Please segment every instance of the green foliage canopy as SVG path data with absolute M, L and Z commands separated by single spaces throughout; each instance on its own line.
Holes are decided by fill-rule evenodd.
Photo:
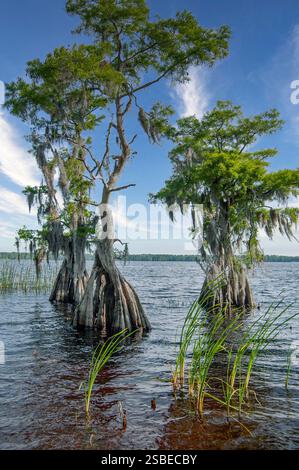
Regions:
M 138 134 L 129 137 L 126 126 L 128 114 L 135 106 L 141 126 L 151 141 L 156 143 L 166 131 L 172 110 L 160 103 L 154 103 L 150 110 L 145 111 L 140 103 L 142 92 L 164 79 L 170 79 L 174 82 L 184 82 L 189 80 L 189 66 L 200 65 L 210 66 L 227 55 L 230 31 L 227 26 L 211 29 L 201 27 L 191 13 L 184 11 L 169 19 L 153 18 L 144 0 L 67 0 L 66 7 L 68 14 L 79 16 L 79 25 L 76 32 L 84 35 L 85 42 L 68 47 L 61 47 L 48 54 L 44 60 L 37 59 L 28 62 L 26 79 L 21 78 L 7 85 L 6 107 L 13 113 L 31 126 L 30 140 L 33 152 L 45 177 L 51 201 L 51 220 L 59 219 L 73 231 L 79 219 L 90 219 L 91 213 L 85 213 L 89 208 L 101 202 L 108 202 L 112 192 L 125 189 L 134 185 L 117 186 L 127 162 L 135 155 L 132 146 Z M 53 182 L 55 167 L 60 172 L 59 185 L 64 198 L 64 210 L 58 209 Z M 98 186 L 102 186 L 102 201 L 91 200 L 91 192 L 98 193 Z M 102 141 L 98 145 L 98 135 Z
M 282 127 L 283 123 L 277 111 L 273 110 L 251 117 L 245 117 L 240 108 L 227 101 L 220 101 L 213 110 L 205 114 L 201 121 L 191 116 L 178 121 L 177 126 L 168 130 L 168 134 L 174 143 L 170 156 L 173 166 L 173 175 L 166 183 L 164 188 L 151 198 L 155 201 L 160 200 L 170 205 L 177 204 L 182 208 L 184 204 L 203 204 L 204 213 L 203 244 L 200 251 L 202 260 L 209 263 L 225 259 L 225 264 L 232 262 L 237 251 L 241 251 L 250 265 L 263 257 L 258 240 L 258 230 L 262 227 L 271 239 L 276 228 L 290 239 L 295 238 L 293 230 L 298 221 L 299 209 L 295 207 L 288 207 L 289 199 L 299 195 L 299 169 L 285 169 L 274 172 L 269 171 L 269 159 L 275 156 L 277 152 L 274 148 L 258 149 L 256 143 L 260 137 L 274 133 Z

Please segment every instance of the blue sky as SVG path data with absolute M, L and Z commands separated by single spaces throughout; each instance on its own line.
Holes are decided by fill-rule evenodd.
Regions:
M 269 139 L 263 139 L 258 144 L 276 146 L 280 152 L 272 165 L 273 169 L 286 167 L 294 168 L 299 166 L 299 107 L 290 102 L 290 85 L 293 80 L 299 80 L 299 3 L 295 0 L 266 0 L 262 1 L 228 0 L 197 0 L 162 2 L 158 0 L 150 0 L 149 4 L 153 12 L 165 16 L 173 15 L 177 10 L 185 8 L 190 10 L 203 26 L 214 27 L 227 23 L 232 29 L 229 57 L 211 69 L 192 69 L 190 83 L 173 89 L 168 82 L 153 88 L 145 99 L 147 104 L 158 98 L 173 105 L 178 116 L 193 114 L 200 116 L 214 105 L 217 99 L 229 99 L 242 106 L 247 114 L 257 113 L 273 107 L 278 108 L 286 122 L 283 130 Z M 24 74 L 26 61 L 38 57 L 42 58 L 56 46 L 71 44 L 76 38 L 70 33 L 77 20 L 68 16 L 64 11 L 64 0 L 1 0 L 0 58 L 0 81 L 8 82 Z M 13 250 L 14 234 L 18 226 L 35 226 L 35 214 L 29 215 L 26 203 L 21 192 L 25 184 L 38 184 L 41 179 L 32 159 L 27 153 L 27 145 L 24 136 L 26 129 L 20 122 L 2 111 L 0 117 L 0 251 Z M 148 193 L 158 191 L 171 173 L 167 155 L 169 143 L 153 147 L 144 136 L 140 135 L 136 145 L 138 155 L 129 165 L 123 178 L 123 183 L 136 183 L 137 187 L 127 191 L 128 204 L 147 204 Z M 130 245 L 131 252 L 181 253 L 185 250 L 181 242 L 161 240 L 135 240 Z M 277 235 L 273 241 L 267 241 L 261 233 L 261 240 L 266 253 L 288 254 L 299 255 L 299 244 L 286 241 Z

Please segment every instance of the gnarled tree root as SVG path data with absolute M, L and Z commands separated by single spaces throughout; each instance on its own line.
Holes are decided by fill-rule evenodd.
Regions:
M 88 274 L 86 270 L 84 270 L 82 275 L 75 275 L 66 258 L 63 262 L 56 279 L 49 299 L 51 302 L 66 303 L 72 304 L 76 305 L 80 303 L 84 294 L 87 284 L 88 278 Z
M 139 330 L 146 332 L 150 330 L 151 326 L 146 316 L 136 293 L 132 286 L 124 278 L 119 271 L 116 266 L 112 264 L 109 271 L 105 270 L 102 265 L 98 265 L 94 266 L 90 277 L 82 300 L 75 313 L 73 324 L 80 327 L 95 328 L 106 334 L 114 334 L 127 328 L 129 332 Z
M 255 304 L 247 273 L 246 267 L 242 266 L 238 269 L 230 267 L 223 271 L 217 265 L 213 265 L 208 272 L 201 291 L 200 299 L 205 305 L 206 309 L 215 309 L 213 308 L 225 309 L 230 313 L 235 309 L 241 309 L 250 310 L 254 308 Z

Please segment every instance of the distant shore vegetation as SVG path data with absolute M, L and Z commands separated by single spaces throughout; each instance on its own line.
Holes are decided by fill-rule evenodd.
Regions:
M 197 260 L 197 255 L 184 255 L 162 254 L 129 254 L 127 260 L 130 261 L 154 261 L 158 262 L 169 261 L 191 262 Z M 264 255 L 264 262 L 299 262 L 299 256 L 272 255 Z M 5 260 L 16 260 L 20 257 L 21 260 L 28 260 L 32 258 L 31 253 L 25 252 L 19 254 L 16 252 L 0 252 L 0 259 Z M 87 254 L 86 257 L 87 260 L 93 260 L 93 254 Z

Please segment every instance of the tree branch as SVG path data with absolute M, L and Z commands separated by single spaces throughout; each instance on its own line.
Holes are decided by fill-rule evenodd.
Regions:
M 129 185 L 120 186 L 122 187 L 113 188 L 109 191 L 111 192 L 115 192 L 127 189 L 131 187 L 136 187 L 136 184 L 127 184 Z

